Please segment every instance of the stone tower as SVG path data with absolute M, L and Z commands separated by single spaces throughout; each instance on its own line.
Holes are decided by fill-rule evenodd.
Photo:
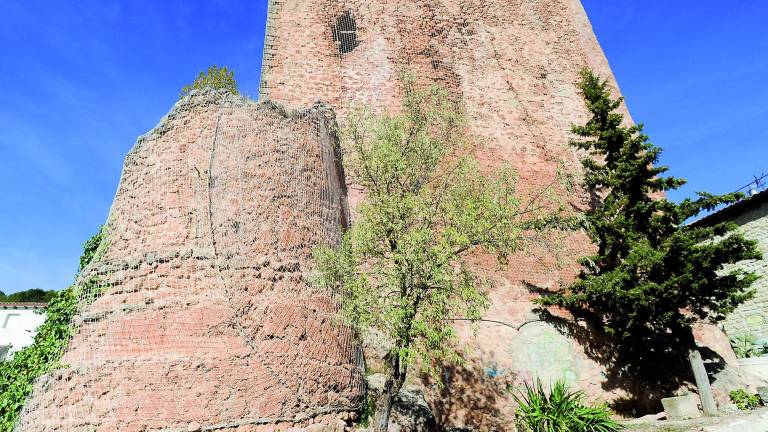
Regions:
M 517 169 L 521 193 L 532 193 L 556 181 L 558 166 L 578 175 L 581 171 L 579 156 L 568 146 L 570 123 L 585 121 L 587 113 L 576 87 L 579 70 L 586 66 L 613 81 L 612 73 L 579 0 L 270 0 L 260 97 L 295 108 L 319 99 L 334 106 L 342 124 L 349 111 L 364 105 L 378 111 L 400 109 L 399 69 L 408 68 L 420 79 L 446 88 L 461 101 L 467 115 L 471 134 L 481 146 L 476 155 L 485 169 L 493 169 L 504 161 Z M 554 288 L 575 276 L 576 258 L 589 253 L 591 246 L 585 234 L 573 234 L 557 247 L 563 266 L 557 264 L 551 250 L 534 251 L 534 256 L 514 256 L 507 271 L 499 272 L 493 260 L 479 258 L 477 268 L 496 283 L 491 295 L 493 304 L 486 318 L 508 324 L 482 324 L 476 337 L 466 330 L 463 337 L 472 352 L 469 367 L 444 376 L 447 388 L 427 387 L 431 403 L 442 423 L 490 427 L 484 413 L 510 414 L 511 403 L 503 390 L 537 375 L 546 381 L 564 378 L 593 395 L 606 396 L 602 367 L 586 355 L 582 346 L 538 319 L 532 304 L 536 287 Z M 574 207 L 584 209 L 589 203 L 589 193 L 578 191 L 567 198 Z M 359 195 L 354 184 L 349 184 L 352 207 Z
M 356 106 L 395 111 L 400 107 L 399 69 L 411 69 L 422 81 L 441 84 L 462 102 L 483 168 L 492 169 L 506 161 L 518 170 L 521 194 L 533 193 L 554 182 L 559 168 L 580 174 L 579 156 L 568 146 L 568 126 L 587 117 L 575 84 L 584 65 L 612 80 L 611 72 L 579 0 L 270 0 L 260 104 L 223 92 L 195 92 L 183 100 L 129 152 L 97 257 L 81 274 L 80 282 L 97 276 L 98 288 L 82 292 L 72 335 L 59 368 L 40 378 L 23 411 L 17 431 L 262 431 L 303 429 L 343 431 L 347 411 L 360 410 L 364 388 L 361 351 L 349 331 L 334 319 L 338 305 L 333 293 L 320 291 L 308 281 L 313 246 L 337 242 L 359 197 L 355 184 L 345 184 L 335 129 Z M 478 334 L 459 328 L 470 357 L 466 367 L 445 370 L 442 388 L 424 380 L 428 401 L 441 425 L 471 426 L 478 430 L 511 430 L 511 406 L 508 388 L 537 375 L 546 381 L 562 378 L 601 399 L 624 396 L 607 385 L 605 370 L 577 341 L 537 318 L 532 303 L 537 287 L 556 287 L 574 277 L 576 259 L 592 248 L 585 234 L 574 233 L 557 246 L 560 265 L 549 247 L 511 258 L 509 269 L 499 272 L 494 259 L 478 256 L 474 266 L 493 282 L 492 306 Z M 583 190 L 566 197 L 575 208 L 586 208 L 591 197 Z
M 506 162 L 518 172 L 518 192 L 529 196 L 556 182 L 558 170 L 568 171 L 578 179 L 582 173 L 581 156 L 568 145 L 570 124 L 586 122 L 588 115 L 576 86 L 581 68 L 587 67 L 609 80 L 616 93 L 620 92 L 580 0 L 270 0 L 262 73 L 261 97 L 292 107 L 305 106 L 318 99 L 329 103 L 336 111 L 340 125 L 353 109 L 365 107 L 378 111 L 399 111 L 401 98 L 398 74 L 403 68 L 411 71 L 423 82 L 442 86 L 461 102 L 471 134 L 479 145 L 476 155 L 483 169 L 491 170 Z M 467 367 L 445 370 L 442 388 L 427 380 L 422 384 L 439 423 L 445 426 L 471 426 L 480 430 L 511 428 L 512 405 L 508 389 L 539 376 L 545 383 L 563 378 L 595 399 L 651 402 L 647 410 L 658 410 L 651 397 L 629 377 L 611 376 L 598 354 L 577 341 L 594 338 L 584 329 L 570 333 L 538 318 L 533 302 L 540 288 L 559 288 L 573 279 L 578 268 L 577 259 L 594 249 L 585 233 L 575 233 L 557 243 L 544 244 L 511 259 L 507 270 L 499 271 L 495 260 L 478 256 L 475 270 L 494 282 L 487 319 L 495 322 L 481 323 L 476 336 L 465 328 L 459 329 L 469 354 Z M 724 334 L 714 326 L 700 325 L 695 330 L 698 341 L 727 358 L 733 357 Z M 728 379 L 740 374 L 727 367 L 713 383 L 716 398 L 727 403 Z M 587 190 L 577 189 L 565 197 L 575 209 L 587 209 L 593 200 Z M 355 184 L 348 184 L 351 212 L 361 195 Z
M 80 275 L 80 282 L 97 276 L 99 287 L 82 293 L 73 336 L 60 361 L 65 366 L 39 379 L 17 426 L 17 431 L 115 431 L 272 430 L 318 422 L 333 425 L 340 413 L 358 409 L 363 390 L 360 353 L 349 332 L 334 320 L 337 304 L 331 293 L 318 291 L 306 280 L 313 246 L 338 242 L 347 218 L 346 193 L 338 154 L 332 110 L 319 105 L 290 115 L 270 103 L 256 103 L 223 91 L 205 91 L 187 96 L 148 134 L 140 138 L 126 158 L 121 180 L 96 258 Z

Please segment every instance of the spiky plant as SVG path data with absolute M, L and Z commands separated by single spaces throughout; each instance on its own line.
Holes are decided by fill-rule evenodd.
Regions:
M 610 418 L 611 410 L 604 404 L 590 406 L 584 402 L 586 397 L 583 391 L 570 389 L 564 380 L 558 380 L 548 393 L 540 379 L 531 383 L 526 383 L 523 390 L 513 395 L 514 399 L 518 405 L 516 416 L 517 427 L 520 432 L 613 432 L 621 430 L 622 426 Z

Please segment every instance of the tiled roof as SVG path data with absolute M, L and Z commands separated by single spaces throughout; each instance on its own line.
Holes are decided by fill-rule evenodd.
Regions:
M 46 308 L 48 304 L 40 302 L 33 302 L 11 303 L 4 303 L 0 302 L 0 309 L 37 309 Z

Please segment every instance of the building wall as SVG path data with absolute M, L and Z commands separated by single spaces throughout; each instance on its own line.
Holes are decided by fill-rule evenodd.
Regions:
M 0 347 L 4 347 L 11 346 L 11 349 L 7 352 L 6 357 L 32 344 L 37 328 L 45 321 L 45 316 L 41 309 L 25 308 L 5 308 L 0 303 Z
M 739 231 L 743 233 L 745 237 L 758 241 L 759 247 L 765 257 L 761 260 L 748 262 L 742 265 L 745 270 L 755 272 L 761 277 L 753 286 L 756 291 L 755 297 L 737 308 L 733 313 L 728 316 L 724 323 L 726 331 L 730 336 L 745 335 L 753 335 L 760 339 L 768 339 L 768 201 L 739 215 L 733 221 L 739 225 Z
M 579 0 L 271 0 L 260 97 L 298 108 L 322 99 L 335 108 L 342 126 L 350 112 L 366 106 L 377 112 L 400 110 L 401 91 L 398 75 L 402 67 L 411 70 L 425 84 L 437 84 L 449 90 L 464 109 L 482 168 L 488 171 L 509 163 L 519 174 L 519 193 L 529 197 L 555 182 L 559 169 L 581 177 L 580 155 L 569 146 L 570 125 L 589 118 L 576 86 L 581 68 L 590 67 L 616 86 L 610 68 Z M 485 317 L 510 324 L 480 323 L 477 335 L 465 327 L 458 328 L 471 360 L 467 368 L 446 372 L 447 390 L 428 385 L 428 396 L 443 425 L 472 425 L 481 429 L 509 427 L 513 405 L 507 389 L 538 376 L 547 381 L 564 378 L 599 400 L 623 396 L 607 380 L 604 368 L 577 342 L 543 321 L 524 324 L 539 319 L 533 302 L 538 288 L 557 288 L 572 280 L 577 270 L 576 259 L 593 251 L 585 233 L 576 233 L 511 258 L 508 268 L 500 269 L 494 257 L 478 256 L 473 265 L 480 274 L 493 282 L 491 307 Z M 333 31 L 353 18 L 356 32 L 351 51 L 342 53 Z M 586 209 L 592 200 L 588 192 L 579 189 L 563 195 L 576 209 Z M 352 208 L 362 195 L 355 184 L 348 184 Z

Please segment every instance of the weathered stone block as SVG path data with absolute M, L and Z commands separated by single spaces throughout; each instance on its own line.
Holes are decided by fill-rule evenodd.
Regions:
M 672 397 L 662 399 L 662 404 L 668 420 L 681 420 L 695 418 L 702 416 L 697 404 L 697 399 L 692 395 L 686 395 L 682 396 Z

